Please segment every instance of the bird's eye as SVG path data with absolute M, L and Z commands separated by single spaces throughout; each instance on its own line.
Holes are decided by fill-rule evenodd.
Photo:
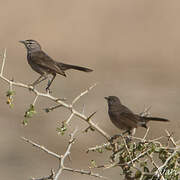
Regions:
M 27 41 L 28 44 L 34 44 L 34 42 L 32 41 Z

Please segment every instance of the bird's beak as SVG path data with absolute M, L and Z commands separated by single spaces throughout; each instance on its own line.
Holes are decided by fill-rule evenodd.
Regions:
M 21 43 L 25 44 L 25 41 L 18 41 Z
M 110 98 L 107 97 L 103 97 L 107 100 Z

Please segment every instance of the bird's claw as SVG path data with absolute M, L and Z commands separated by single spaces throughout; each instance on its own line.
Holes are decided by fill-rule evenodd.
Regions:
M 111 142 L 122 136 L 121 134 L 115 134 L 117 135 L 113 135 L 110 139 L 110 143 Z
M 46 91 L 46 93 L 51 94 L 52 92 L 47 86 Z

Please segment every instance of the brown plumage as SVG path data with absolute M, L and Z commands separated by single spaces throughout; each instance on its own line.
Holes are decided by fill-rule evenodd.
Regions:
M 24 44 L 27 50 L 27 59 L 29 64 L 33 70 L 40 74 L 40 76 L 32 85 L 34 86 L 38 84 L 46 79 L 48 74 L 52 74 L 53 76 L 53 77 L 50 82 L 49 82 L 47 87 L 46 90 L 49 90 L 50 86 L 55 78 L 57 73 L 58 74 L 65 76 L 66 76 L 65 71 L 71 69 L 72 69 L 85 72 L 90 72 L 94 70 L 91 70 L 91 69 L 74 65 L 66 64 L 59 62 L 55 61 L 50 57 L 43 51 L 42 50 L 40 45 L 37 41 L 33 40 L 26 40 L 24 41 L 19 41 Z
M 143 117 L 137 114 L 135 114 L 129 109 L 126 106 L 122 105 L 119 98 L 115 96 L 108 96 L 110 97 L 105 97 L 108 103 L 108 112 L 110 119 L 114 125 L 120 129 L 128 131 L 130 133 L 131 130 L 140 126 L 146 128 L 147 128 L 147 123 L 150 121 L 157 121 L 166 122 L 170 121 L 167 119 L 156 117 Z

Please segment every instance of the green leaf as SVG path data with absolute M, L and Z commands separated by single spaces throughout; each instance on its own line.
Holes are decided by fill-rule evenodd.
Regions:
M 26 120 L 23 120 L 22 124 L 26 126 L 28 123 L 29 122 L 28 119 L 33 117 L 36 113 L 34 106 L 35 105 L 30 104 L 30 108 L 26 111 L 24 115 L 25 119 Z
M 15 91 L 12 90 L 8 90 L 6 93 L 6 95 L 7 97 L 15 95 Z
M 140 178 L 142 174 L 141 171 L 137 170 L 135 174 L 135 178 Z
M 24 119 L 22 123 L 24 126 L 27 126 L 28 122 L 28 119 Z
M 144 166 L 144 172 L 150 172 L 147 166 Z
M 96 150 L 100 153 L 103 153 L 103 149 L 101 148 L 100 148 Z
M 63 122 L 61 127 L 57 127 L 56 130 L 58 133 L 59 134 L 64 135 L 66 130 L 67 130 L 66 124 Z
M 15 91 L 11 90 L 8 90 L 6 93 L 7 100 L 6 103 L 11 107 L 9 108 L 13 108 L 14 104 L 13 103 L 13 95 L 15 95 Z

